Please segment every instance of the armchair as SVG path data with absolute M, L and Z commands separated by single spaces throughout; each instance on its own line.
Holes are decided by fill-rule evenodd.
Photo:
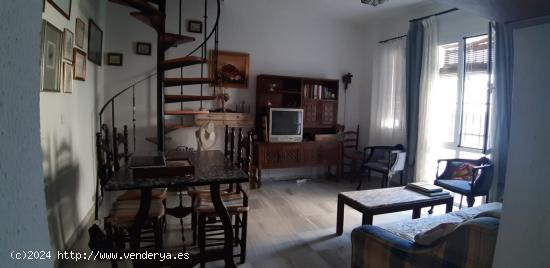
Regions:
M 370 181 L 371 170 L 373 172 L 381 173 L 383 177 L 381 184 L 382 188 L 389 186 L 390 180 L 393 175 L 400 173 L 400 183 L 403 184 L 403 172 L 405 165 L 406 152 L 403 145 L 399 144 L 394 146 L 377 146 L 365 147 L 363 153 L 363 161 L 360 168 L 361 175 L 365 169 L 367 172 L 367 179 Z M 359 183 L 356 189 L 360 191 L 363 179 L 360 176 Z
M 434 184 L 453 192 L 461 194 L 460 208 L 461 208 L 463 196 L 466 196 L 468 207 L 473 207 L 476 196 L 486 196 L 486 203 L 489 198 L 489 191 L 492 184 L 493 170 L 493 163 L 487 158 L 483 157 L 477 160 L 465 159 L 444 159 L 438 160 L 438 166 L 436 174 L 436 179 Z M 457 171 L 466 165 L 471 171 L 466 176 L 459 178 L 456 177 Z M 446 166 L 443 172 L 439 175 L 439 167 L 441 162 L 445 162 Z

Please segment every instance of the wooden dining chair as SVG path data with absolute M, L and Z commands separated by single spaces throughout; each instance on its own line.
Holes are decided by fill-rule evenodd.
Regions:
M 344 128 L 343 145 L 343 163 L 344 167 L 349 167 L 351 171 L 350 172 L 352 175 L 357 176 L 362 158 L 362 153 L 359 149 L 359 125 L 357 125 L 356 129 L 347 131 Z
M 195 204 L 196 221 L 198 232 L 198 246 L 201 253 L 205 251 L 207 247 L 214 247 L 223 245 L 223 229 L 219 222 L 219 218 L 212 203 L 210 194 L 204 192 L 197 195 L 197 201 Z M 235 184 L 234 190 L 223 192 L 221 197 L 232 219 L 233 225 L 235 246 L 239 247 L 240 251 L 237 255 L 240 259 L 240 263 L 244 263 L 246 258 L 246 246 L 247 234 L 248 212 L 249 208 L 248 203 L 248 195 L 246 189 L 240 184 Z M 236 163 L 248 176 L 251 181 L 255 175 L 255 168 L 252 161 L 253 157 L 253 144 L 255 135 L 254 131 L 249 131 L 245 136 L 240 130 L 237 145 L 237 150 L 235 153 Z M 201 263 L 202 268 L 205 263 Z
M 111 150 L 112 154 L 111 158 L 113 162 L 113 168 L 115 172 L 119 171 L 122 166 L 120 161 L 123 160 L 124 166 L 127 167 L 129 163 L 129 159 L 131 155 L 129 152 L 128 139 L 128 127 L 124 124 L 122 133 L 118 133 L 116 128 L 113 129 L 113 139 L 112 146 Z M 141 190 L 128 190 L 122 194 L 117 197 L 117 201 L 140 200 L 141 198 Z M 167 189 L 153 189 L 152 194 L 152 198 L 161 200 L 161 202 L 166 206 Z
M 134 199 L 116 200 L 112 205 L 108 216 L 104 217 L 104 227 L 106 231 L 108 240 L 112 242 L 114 249 L 118 252 L 126 251 L 130 241 L 130 231 L 133 221 L 139 210 L 140 199 Z M 107 125 L 102 125 L 100 132 L 96 133 L 96 148 L 97 170 L 98 178 L 101 182 L 101 189 L 114 176 L 115 172 L 114 161 L 115 157 L 109 129 Z M 162 250 L 162 229 L 164 225 L 164 215 L 165 211 L 163 202 L 159 199 L 153 199 L 146 223 L 141 235 L 143 244 L 142 248 L 147 249 L 151 248 L 158 250 Z M 113 266 L 116 266 L 116 262 L 113 262 Z

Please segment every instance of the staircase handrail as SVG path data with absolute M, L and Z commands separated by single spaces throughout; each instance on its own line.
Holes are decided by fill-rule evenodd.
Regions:
M 220 17 L 221 13 L 221 5 L 220 0 L 216 0 L 217 4 L 217 11 L 216 20 L 212 29 L 205 40 L 193 50 L 189 53 L 188 52 L 187 56 L 190 56 L 209 41 L 209 40 L 215 32 L 216 31 L 219 24 Z M 204 0 L 207 1 L 209 0 Z

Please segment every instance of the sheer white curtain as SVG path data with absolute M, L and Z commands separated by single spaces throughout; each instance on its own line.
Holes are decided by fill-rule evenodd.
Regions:
M 405 91 L 406 75 L 405 71 L 406 53 L 406 38 L 400 38 L 400 39 L 389 41 L 380 46 L 374 74 L 371 102 L 371 113 L 369 143 L 371 145 L 387 145 L 404 144 L 406 139 L 406 106 Z
M 419 120 L 417 153 L 415 181 L 426 181 L 433 182 L 437 166 L 437 162 L 438 154 L 433 151 L 442 148 L 442 138 L 444 135 L 440 132 L 445 131 L 437 121 L 441 119 L 438 116 L 439 110 L 442 108 L 436 100 L 436 94 L 438 94 L 435 89 L 439 75 L 439 60 L 438 31 L 437 22 L 434 16 L 423 21 L 424 35 L 423 55 L 420 86 Z

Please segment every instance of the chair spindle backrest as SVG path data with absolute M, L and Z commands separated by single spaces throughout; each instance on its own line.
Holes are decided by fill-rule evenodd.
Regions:
M 100 132 L 96 132 L 96 146 L 97 168 L 97 173 L 100 181 L 101 189 L 105 185 L 108 180 L 113 176 L 114 170 L 114 165 L 112 148 L 110 139 L 110 135 L 108 127 L 105 123 L 101 127 Z
M 123 125 L 123 133 L 118 133 L 117 128 L 113 128 L 113 150 L 114 170 L 116 171 L 120 170 L 120 160 L 123 159 L 126 167 L 128 165 L 129 157 L 128 134 L 128 129 L 127 125 Z M 120 146 L 123 146 L 121 154 L 120 151 Z
M 344 150 L 349 150 L 358 151 L 359 141 L 359 126 L 358 124 L 355 131 L 345 131 L 344 129 L 344 137 L 343 144 Z

